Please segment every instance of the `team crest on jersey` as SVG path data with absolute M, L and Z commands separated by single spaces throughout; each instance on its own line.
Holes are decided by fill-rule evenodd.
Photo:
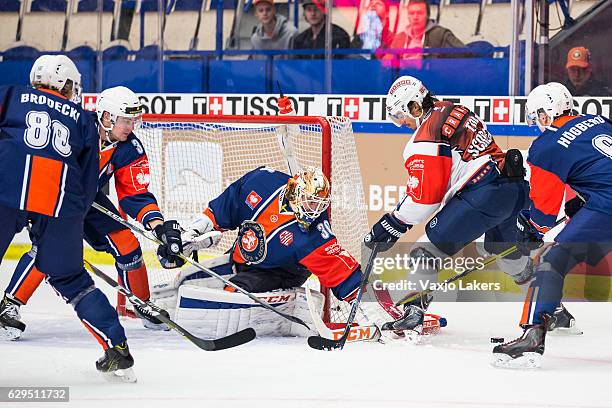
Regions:
M 267 245 L 264 228 L 256 222 L 248 220 L 241 224 L 238 234 L 238 240 L 237 244 L 241 255 L 248 264 L 257 264 L 261 262 L 265 259 L 267 251 Z
M 279 239 L 282 245 L 287 246 L 291 245 L 293 241 L 294 236 L 292 232 L 285 230 L 279 234 Z
M 139 191 L 146 190 L 150 182 L 150 174 L 148 160 L 142 160 L 130 166 L 130 172 L 133 186 L 135 191 Z
M 424 169 L 420 168 L 415 169 L 411 168 L 409 171 L 409 176 L 407 184 L 408 189 L 407 193 L 417 201 L 422 199 L 422 185 Z
M 262 200 L 261 196 L 258 195 L 255 191 L 251 191 L 244 202 L 252 209 L 254 209 Z

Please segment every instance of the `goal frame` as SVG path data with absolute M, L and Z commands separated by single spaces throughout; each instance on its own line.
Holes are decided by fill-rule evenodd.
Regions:
M 237 124 L 242 123 L 267 125 L 271 124 L 280 125 L 315 125 L 320 126 L 321 132 L 321 169 L 333 188 L 332 171 L 332 127 L 326 116 L 270 115 L 222 115 L 200 114 L 142 114 L 142 121 L 155 123 L 166 122 L 211 123 L 218 123 Z M 330 296 L 333 296 L 330 289 L 326 287 L 321 287 L 321 291 L 324 295 L 323 321 L 330 322 L 330 309 L 331 305 Z M 126 300 L 123 295 L 118 294 L 117 305 L 117 309 L 120 315 L 134 316 L 132 312 L 127 309 L 125 304 Z M 331 207 L 328 211 L 329 218 L 333 225 L 331 218 Z

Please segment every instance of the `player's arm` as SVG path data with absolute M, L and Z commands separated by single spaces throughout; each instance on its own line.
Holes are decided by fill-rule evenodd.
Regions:
M 97 129 L 90 115 L 81 115 L 83 122 L 81 129 L 84 139 L 84 148 L 81 152 L 77 160 L 82 170 L 82 183 L 85 194 L 85 212 L 90 208 L 96 196 L 98 188 L 99 154 L 99 139 Z
M 296 252 L 296 256 L 298 263 L 305 267 L 312 273 L 317 276 L 322 286 L 330 288 L 337 299 L 345 301 L 350 301 L 355 298 L 362 279 L 362 274 L 360 265 L 354 257 L 338 243 L 336 238 L 330 230 L 328 221 L 324 221 L 316 225 L 313 225 L 311 235 L 312 239 L 309 245 Z
M 375 224 L 365 239 L 366 246 L 373 247 L 373 243 L 379 243 L 379 249 L 383 251 L 389 249 L 400 237 L 404 233 L 414 225 L 418 224 L 433 214 L 439 207 L 448 189 L 452 165 L 450 146 L 442 143 L 424 141 L 409 144 L 405 153 L 405 167 L 408 172 L 408 178 L 406 196 L 392 213 L 386 214 Z

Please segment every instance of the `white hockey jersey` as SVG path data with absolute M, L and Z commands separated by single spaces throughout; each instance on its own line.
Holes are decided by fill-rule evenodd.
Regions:
M 403 153 L 404 165 L 408 172 L 407 194 L 393 214 L 402 222 L 412 225 L 418 224 L 430 216 L 468 183 L 475 183 L 492 171 L 499 172 L 503 167 L 505 155 L 495 142 L 491 134 L 487 131 L 486 126 L 476 115 L 464 106 L 445 101 L 437 101 L 431 111 L 406 145 Z

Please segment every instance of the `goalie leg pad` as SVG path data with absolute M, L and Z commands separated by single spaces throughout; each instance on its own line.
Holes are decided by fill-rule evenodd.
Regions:
M 313 334 L 302 326 L 292 322 L 260 306 L 241 293 L 188 285 L 180 285 L 176 318 L 177 323 L 200 337 L 209 338 L 214 338 L 228 335 L 251 326 L 257 332 L 258 336 L 268 336 L 272 337 L 287 336 L 306 337 Z M 308 308 L 304 288 L 293 288 L 260 293 L 254 293 L 257 297 L 284 312 L 304 320 L 309 326 L 314 327 Z M 320 293 L 312 291 L 312 295 L 317 309 L 317 313 L 322 314 L 324 298 Z

